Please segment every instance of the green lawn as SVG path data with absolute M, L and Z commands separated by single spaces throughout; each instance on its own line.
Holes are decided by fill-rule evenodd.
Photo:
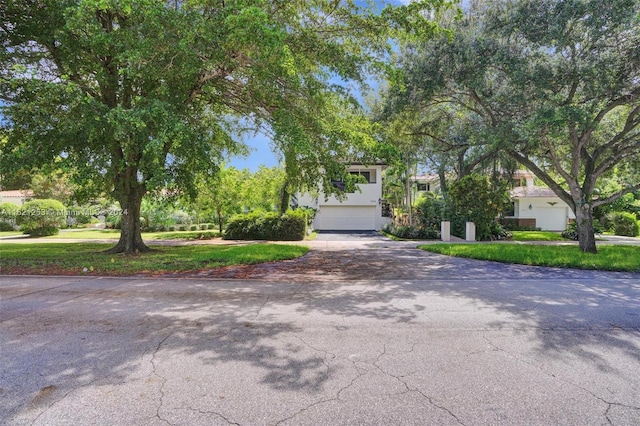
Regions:
M 632 246 L 619 246 L 607 245 L 599 246 L 597 254 L 582 253 L 576 245 L 553 246 L 503 243 L 486 243 L 481 244 L 434 244 L 418 246 L 419 248 L 428 251 L 447 255 L 508 263 L 556 267 L 617 271 L 640 272 L 640 247 Z
M 85 243 L 35 243 L 31 244 L 3 243 L 0 247 L 0 269 L 1 273 L 42 274 L 74 274 L 117 275 L 152 274 L 205 269 L 231 265 L 251 264 L 296 258 L 307 253 L 308 248 L 304 246 L 271 244 L 229 245 L 199 245 L 162 247 L 154 246 L 153 252 L 130 256 L 107 254 L 103 252 L 113 246 L 113 244 Z
M 146 240 L 159 240 L 180 239 L 184 240 L 203 239 L 209 239 L 217 237 L 220 235 L 218 231 L 209 230 L 205 231 L 182 231 L 160 232 L 143 232 L 142 237 Z M 107 239 L 118 239 L 120 235 L 120 230 L 102 229 L 86 229 L 82 230 L 62 230 L 59 234 L 45 238 L 56 239 Z
M 559 233 L 546 231 L 512 231 L 514 241 L 561 241 L 565 240 Z

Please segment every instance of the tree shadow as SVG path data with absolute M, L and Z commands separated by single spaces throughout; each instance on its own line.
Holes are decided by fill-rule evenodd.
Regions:
M 31 421 L 80 387 L 106 385 L 163 374 L 158 355 L 169 356 L 172 352 L 189 354 L 215 369 L 223 369 L 239 363 L 253 368 L 259 383 L 277 391 L 320 393 L 339 368 L 329 362 L 335 355 L 305 342 L 305 328 L 297 318 L 364 318 L 368 327 L 411 324 L 428 328 L 430 315 L 447 310 L 431 304 L 431 298 L 443 298 L 453 303 L 466 302 L 468 309 L 491 310 L 506 318 L 477 325 L 490 330 L 508 329 L 534 336 L 537 350 L 549 357 L 577 357 L 595 365 L 601 371 L 623 375 L 602 352 L 614 348 L 636 363 L 640 358 L 640 274 L 611 273 L 540 268 L 452 258 L 412 249 L 379 248 L 375 250 L 344 250 L 328 255 L 330 259 L 350 259 L 345 268 L 328 277 L 310 278 L 309 272 L 291 273 L 288 280 L 264 281 L 169 280 L 112 278 L 68 278 L 69 284 L 28 293 L 0 288 L 0 345 L 3 363 L 0 367 L 0 419 L 11 419 L 15 416 Z M 41 278 L 15 278 L 35 283 Z

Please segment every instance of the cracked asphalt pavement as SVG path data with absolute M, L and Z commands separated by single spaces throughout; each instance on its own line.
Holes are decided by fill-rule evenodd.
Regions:
M 332 261 L 330 272 L 297 269 L 289 276 L 280 268 L 266 267 L 250 279 L 200 277 L 178 278 L 36 277 L 0 276 L 0 423 L 11 425 L 315 425 L 320 424 L 403 425 L 638 425 L 640 421 L 640 274 L 547 269 L 450 258 L 417 250 L 404 243 L 365 240 L 336 243 L 319 241 L 310 254 L 319 258 L 348 258 L 341 273 Z M 376 274 L 354 274 L 355 265 L 375 265 Z

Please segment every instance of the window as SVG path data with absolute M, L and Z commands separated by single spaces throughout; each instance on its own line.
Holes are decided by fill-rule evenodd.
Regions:
M 369 171 L 351 171 L 350 174 L 353 175 L 358 175 L 362 176 L 366 179 L 367 183 L 375 183 L 375 180 L 372 181 L 371 176 L 371 172 Z

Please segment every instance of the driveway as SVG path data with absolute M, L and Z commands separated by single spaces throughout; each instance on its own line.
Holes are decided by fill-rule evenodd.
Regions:
M 423 252 L 388 239 L 348 243 L 324 241 L 297 263 L 270 264 L 254 269 L 225 270 L 233 279 L 213 275 L 176 278 L 0 277 L 0 424 L 60 424 L 209 425 L 300 424 L 575 425 L 635 425 L 640 417 L 640 274 L 606 273 L 504 265 L 449 257 Z

